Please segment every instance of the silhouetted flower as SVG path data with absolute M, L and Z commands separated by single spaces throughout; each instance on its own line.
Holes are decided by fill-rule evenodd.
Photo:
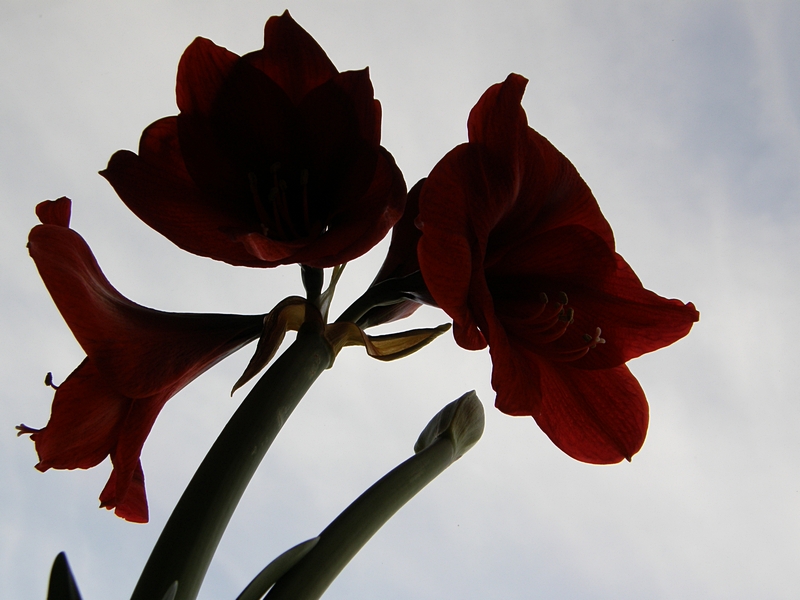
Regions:
M 313 267 L 330 267 L 360 256 L 381 240 L 401 215 L 406 197 L 405 182 L 391 155 L 380 144 L 381 107 L 375 98 L 367 69 L 339 73 L 320 46 L 286 13 L 265 23 L 264 48 L 241 57 L 200 37 L 186 49 L 178 68 L 177 99 L 180 115 L 157 120 L 143 132 L 138 155 L 124 150 L 114 154 L 103 174 L 134 214 L 186 251 L 237 265 L 265 267 L 299 262 Z
M 453 318 L 455 340 L 466 349 L 490 348 L 493 364 L 492 384 L 497 393 L 496 406 L 508 415 L 531 415 L 558 447 L 576 459 L 593 463 L 614 463 L 639 451 L 646 434 L 649 412 L 644 393 L 624 362 L 665 346 L 686 335 L 699 316 L 693 305 L 666 299 L 646 290 L 627 263 L 616 253 L 612 232 L 588 187 L 568 159 L 529 126 L 521 102 L 527 80 L 512 73 L 505 82 L 490 87 L 471 112 L 468 123 L 469 142 L 452 149 L 435 167 L 421 189 L 417 222 L 422 234 L 416 251 L 424 281 L 435 302 Z M 409 248 L 394 250 L 401 257 Z
M 37 430 L 21 424 L 20 433 L 30 433 L 41 461 L 35 466 L 38 470 L 91 468 L 110 455 L 113 466 L 112 474 L 100 496 L 101 504 L 126 520 L 146 523 L 148 514 L 140 455 L 144 442 L 164 403 L 191 381 L 220 360 L 260 335 L 264 316 L 170 313 L 157 311 L 136 304 L 124 297 L 107 281 L 84 239 L 69 227 L 71 201 L 67 198 L 40 203 L 36 210 L 42 224 L 33 228 L 29 237 L 29 251 L 53 300 L 88 357 L 57 389 L 47 427 Z

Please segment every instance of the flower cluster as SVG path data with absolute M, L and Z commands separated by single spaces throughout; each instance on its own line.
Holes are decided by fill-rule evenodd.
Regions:
M 648 406 L 643 391 L 624 363 L 684 337 L 699 317 L 693 305 L 660 297 L 646 289 L 616 250 L 612 231 L 590 190 L 569 160 L 529 125 L 521 101 L 527 81 L 516 73 L 487 90 L 468 116 L 468 142 L 455 147 L 409 192 L 392 156 L 380 144 L 381 106 L 375 99 L 367 70 L 339 72 L 316 42 L 287 13 L 266 22 L 263 49 L 240 57 L 200 37 L 193 42 L 181 58 L 176 85 L 179 115 L 160 119 L 144 130 L 137 154 L 123 150 L 113 155 L 103 175 L 136 216 L 186 251 L 236 265 L 254 267 L 300 264 L 310 274 L 361 256 L 393 229 L 389 254 L 370 289 L 327 330 L 333 346 L 364 344 L 373 356 L 397 357 L 419 348 L 438 334 L 412 332 L 388 339 L 368 338 L 362 329 L 409 316 L 422 302 L 440 307 L 453 321 L 455 342 L 470 351 L 490 347 L 497 407 L 506 414 L 532 416 L 552 441 L 568 455 L 589 463 L 612 463 L 631 458 L 642 446 L 648 425 Z M 54 301 L 88 356 L 56 391 L 49 423 L 41 430 L 20 426 L 36 442 L 40 470 L 90 468 L 110 455 L 114 467 L 100 503 L 133 522 L 148 520 L 140 451 L 163 403 L 211 365 L 261 335 L 261 341 L 248 377 L 270 360 L 285 328 L 298 328 L 306 317 L 305 301 L 314 305 L 317 320 L 326 316 L 331 294 L 307 285 L 309 297 L 287 303 L 295 316 L 173 314 L 145 308 L 120 295 L 104 277 L 85 241 L 69 227 L 70 201 L 64 198 L 36 207 L 42 224 L 30 231 L 30 253 Z

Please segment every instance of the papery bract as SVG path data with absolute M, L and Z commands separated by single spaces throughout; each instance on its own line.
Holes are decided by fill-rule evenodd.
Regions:
M 264 48 L 241 57 L 200 37 L 186 49 L 178 68 L 177 89 L 178 116 L 164 118 L 150 125 L 141 137 L 138 155 L 128 151 L 117 151 L 102 174 L 136 215 L 186 251 L 237 265 L 260 267 L 296 263 L 325 268 L 356 258 L 380 241 L 402 213 L 406 195 L 405 182 L 391 155 L 380 145 L 381 108 L 374 96 L 367 69 L 339 73 L 321 48 L 287 13 L 269 19 L 265 27 Z
M 474 107 L 468 120 L 469 142 L 454 148 L 436 165 L 421 190 L 417 223 L 422 233 L 417 250 L 424 281 L 437 304 L 453 318 L 455 340 L 468 350 L 490 346 L 497 408 L 511 415 L 531 415 L 557 446 L 576 459 L 593 463 L 611 463 L 630 458 L 643 445 L 648 423 L 648 406 L 643 392 L 624 362 L 667 345 L 686 335 L 699 316 L 693 305 L 666 299 L 646 290 L 627 263 L 615 251 L 613 234 L 588 187 L 568 159 L 528 125 L 521 101 L 527 80 L 512 73 L 504 83 L 492 86 Z
M 102 507 L 114 508 L 117 515 L 130 521 L 145 522 L 148 516 L 140 454 L 146 438 L 165 402 L 195 378 L 223 358 L 259 336 L 262 329 L 263 315 L 237 315 L 166 313 L 143 307 L 125 298 L 107 281 L 84 239 L 69 227 L 71 200 L 63 198 L 38 204 L 36 212 L 43 224 L 33 228 L 29 236 L 29 251 L 52 298 L 87 356 L 78 368 L 57 388 L 48 425 L 40 430 L 19 426 L 21 433 L 30 433 L 40 459 L 38 470 L 92 468 L 110 455 L 113 466 L 112 474 L 100 497 Z

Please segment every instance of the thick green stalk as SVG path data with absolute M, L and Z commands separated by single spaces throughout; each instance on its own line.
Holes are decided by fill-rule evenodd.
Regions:
M 294 409 L 315 380 L 333 361 L 332 351 L 319 326 L 308 324 L 299 331 L 295 342 L 273 364 L 244 400 L 221 433 L 198 469 L 175 508 L 152 552 L 130 600 L 162 600 L 174 582 L 178 582 L 175 600 L 192 600 L 196 597 L 210 562 L 225 529 L 245 489 L 271 444 Z
M 415 447 L 415 455 L 395 468 L 361 495 L 321 533 L 315 546 L 277 581 L 264 600 L 315 600 L 321 597 L 339 573 L 376 532 L 408 501 L 476 443 L 482 435 L 484 427 L 484 414 L 482 404 L 473 391 L 469 392 L 440 411 L 423 431 Z

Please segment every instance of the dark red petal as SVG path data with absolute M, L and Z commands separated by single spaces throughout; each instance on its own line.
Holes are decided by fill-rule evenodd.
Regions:
M 135 304 L 120 294 L 105 278 L 89 248 L 80 236 L 68 228 L 51 225 L 39 225 L 32 230 L 29 237 L 29 250 L 50 293 L 65 320 L 92 361 L 117 392 L 133 398 L 146 397 L 168 389 L 174 393 L 218 361 L 258 336 L 261 329 L 261 316 L 184 314 L 160 312 Z
M 263 235 L 256 233 L 246 233 L 238 235 L 236 239 L 252 256 L 257 258 L 261 262 L 261 266 L 275 266 L 283 264 L 290 264 L 295 262 L 294 257 L 296 252 L 303 248 L 303 243 L 284 242 L 273 240 Z
M 401 218 L 393 227 L 390 246 L 385 260 L 373 282 L 373 285 L 387 279 L 405 276 L 419 270 L 419 262 L 417 256 L 417 245 L 422 233 L 416 226 L 415 222 L 419 214 L 419 200 L 420 192 L 426 180 L 423 178 L 412 187 L 408 194 L 405 209 Z
M 521 182 L 519 196 L 514 210 L 509 213 L 508 218 L 511 223 L 530 227 L 537 233 L 568 225 L 579 225 L 591 230 L 602 238 L 610 248 L 614 249 L 613 233 L 590 189 L 571 162 L 545 138 L 532 129 L 527 128 L 527 150 L 524 166 L 524 176 Z M 526 220 L 523 215 L 530 216 Z
M 181 138 L 181 147 L 190 172 L 196 177 L 192 162 L 203 158 L 201 152 L 211 152 L 231 159 L 241 171 L 241 176 L 246 184 L 248 172 L 261 173 L 269 170 L 270 166 L 276 162 L 298 159 L 299 150 L 305 141 L 303 127 L 296 108 L 281 87 L 243 59 L 232 69 L 223 87 L 217 97 L 213 112 L 207 125 L 214 139 L 204 144 L 202 151 L 185 146 L 183 134 Z M 206 157 L 206 161 L 213 161 L 216 157 Z M 248 204 L 253 202 L 248 193 Z
M 36 206 L 35 211 L 41 223 L 46 224 L 57 225 L 68 228 L 71 215 L 71 200 L 66 197 L 62 197 L 56 200 L 48 200 L 40 203 Z
M 144 222 L 186 251 L 236 265 L 253 267 L 266 266 L 235 241 L 229 231 L 239 231 L 249 228 L 249 224 L 219 209 L 218 203 L 203 193 L 189 177 L 184 165 L 180 170 L 171 168 L 177 159 L 183 164 L 179 154 L 166 152 L 168 148 L 177 149 L 177 144 L 170 146 L 172 139 L 177 140 L 177 133 L 173 138 L 163 138 L 166 157 L 163 165 L 155 166 L 130 151 L 119 151 L 112 156 L 106 170 L 101 173 L 111 184 L 125 204 Z M 156 122 L 165 126 L 168 122 Z
M 247 173 L 249 168 L 237 161 L 238 155 L 224 153 L 211 121 L 203 117 L 181 114 L 172 122 L 163 119 L 163 126 L 156 128 L 152 126 L 145 131 L 140 146 L 140 155 L 144 161 L 153 166 L 175 174 L 181 179 L 186 178 L 190 188 L 195 188 L 199 191 L 200 201 L 204 203 L 199 212 L 208 211 L 208 219 L 216 217 L 217 222 L 229 227 L 259 229 L 259 222 Z M 163 144 L 169 143 L 169 151 L 160 156 L 153 156 L 147 145 Z M 220 225 L 211 222 L 200 225 L 209 232 L 201 235 L 218 235 Z M 237 139 L 232 144 L 242 148 L 250 145 L 245 139 Z M 172 168 L 170 161 L 181 160 L 180 167 Z M 231 134 L 236 130 L 229 122 L 226 133 Z M 248 135 L 255 133 L 255 127 L 248 128 Z
M 311 92 L 305 97 L 299 107 L 305 129 L 308 167 L 311 175 L 309 182 L 309 198 L 318 202 L 327 196 L 330 207 L 326 210 L 319 208 L 317 212 L 335 217 L 337 213 L 349 210 L 363 203 L 362 195 L 370 185 L 378 158 L 380 130 L 376 128 L 375 105 L 372 86 L 367 70 L 340 74 Z
M 182 55 L 178 68 L 176 90 L 177 105 L 181 112 L 209 116 L 217 96 L 231 70 L 240 57 L 224 48 L 216 45 L 208 39 L 198 37 L 187 48 Z
M 480 168 L 480 153 L 472 146 L 464 143 L 450 152 L 438 163 L 427 180 L 420 193 L 420 213 L 416 223 L 423 233 L 418 243 L 418 258 L 421 271 L 428 289 L 436 302 L 454 321 L 454 334 L 461 345 L 471 349 L 484 346 L 470 312 L 472 278 L 477 277 L 483 279 L 483 257 L 486 236 L 492 224 L 483 218 L 488 211 L 486 205 L 486 181 Z M 488 312 L 493 309 L 484 306 L 483 311 Z
M 492 359 L 492 387 L 497 393 L 495 404 L 498 409 L 507 414 L 514 416 L 529 416 L 537 414 L 541 411 L 542 393 L 539 371 L 539 360 L 534 356 L 517 347 L 512 347 L 502 327 L 490 329 L 490 351 Z
M 141 473 L 142 469 L 140 461 L 140 457 L 143 446 L 162 408 L 173 394 L 168 392 L 134 401 L 126 417 L 115 447 L 111 453 L 112 462 L 116 476 L 116 482 L 114 495 L 118 514 L 120 506 L 128 506 L 128 497 L 131 496 L 133 505 L 146 504 L 144 496 L 143 473 L 141 477 L 141 492 L 139 492 L 137 480 L 137 472 Z M 141 503 L 137 498 L 141 495 Z
M 47 426 L 32 435 L 40 461 L 35 467 L 42 471 L 52 468 L 59 469 L 87 469 L 97 465 L 107 457 L 114 446 L 121 427 L 132 401 L 113 390 L 101 376 L 90 359 L 86 358 L 81 364 L 58 388 L 55 394 Z
M 470 281 L 473 272 L 471 247 L 463 237 L 442 232 L 429 236 L 425 231 L 419 243 L 419 261 L 424 280 L 437 305 L 443 309 L 454 320 L 457 330 L 470 322 L 470 329 L 474 327 L 468 313 Z
M 372 283 L 371 287 L 386 280 L 406 276 L 420 270 L 417 254 L 417 244 L 422 232 L 416 227 L 415 222 L 419 212 L 419 195 L 425 181 L 424 177 L 414 185 L 408 193 L 405 209 L 402 216 L 392 229 L 391 243 L 385 259 L 378 273 Z M 360 321 L 361 327 L 370 327 L 399 320 L 409 316 L 415 312 L 421 304 L 410 299 L 399 303 L 387 306 L 378 306 L 371 309 Z
M 527 80 L 512 73 L 503 84 L 497 84 L 488 90 L 471 112 L 469 121 L 470 141 L 486 150 L 481 155 L 481 170 L 486 178 L 487 197 L 485 201 L 488 211 L 482 218 L 493 226 L 497 224 L 492 234 L 501 239 L 512 239 L 527 232 L 536 233 L 571 224 L 581 225 L 600 235 L 613 250 L 614 246 L 613 234 L 590 190 L 570 161 L 545 138 L 527 126 L 525 114 L 520 103 Z
M 338 265 L 361 256 L 381 241 L 392 227 L 401 217 L 407 197 L 405 181 L 391 154 L 382 147 L 378 149 L 378 159 L 371 185 L 349 210 L 339 215 L 329 223 L 329 229 L 313 242 L 296 252 L 293 256 L 291 262 L 321 268 Z
M 279 17 L 271 17 L 265 24 L 263 49 L 249 54 L 243 58 L 265 73 L 283 89 L 295 105 L 311 90 L 333 77 L 338 71 L 317 42 L 293 20 L 287 10 Z
M 526 135 L 527 121 L 521 102 L 528 80 L 522 76 L 511 73 L 504 82 L 490 87 L 483 95 L 470 113 L 468 121 L 469 142 L 484 145 L 490 153 L 501 158 L 504 162 L 513 167 L 514 178 L 519 178 L 519 170 L 516 164 L 520 158 Z
M 181 151 L 178 130 L 178 116 L 173 116 L 160 119 L 149 125 L 143 132 L 139 142 L 139 157 L 145 164 L 163 171 L 164 175 L 191 184 L 193 180 L 187 168 Z M 132 154 L 128 151 L 119 151 L 112 158 L 118 154 L 127 153 Z M 105 172 L 100 173 L 105 177 Z
M 625 365 L 603 370 L 586 371 L 552 363 L 540 363 L 542 403 L 540 412 L 534 416 L 540 427 L 557 446 L 573 458 L 587 463 L 608 464 L 631 458 L 641 448 L 646 435 L 649 419 L 649 408 L 641 386 Z M 502 411 L 501 400 L 498 396 L 498 406 Z
M 485 218 L 495 224 L 491 232 L 487 260 L 491 264 L 497 260 L 490 255 L 496 249 L 502 249 L 513 239 L 519 245 L 524 240 L 551 230 L 573 225 L 583 227 L 599 235 L 610 250 L 614 250 L 614 240 L 612 231 L 589 188 L 569 161 L 542 136 L 528 128 L 528 139 L 518 165 L 521 174 L 516 189 L 507 205 L 497 205 Z M 487 190 L 507 192 L 509 178 L 500 168 L 482 167 L 493 179 L 487 183 Z M 483 162 L 491 166 L 492 156 L 483 156 Z
M 576 285 L 601 289 L 613 289 L 609 281 L 616 269 L 616 254 L 607 245 L 603 239 L 592 231 L 580 226 L 570 225 L 538 234 L 534 231 L 510 240 L 492 240 L 491 253 L 487 260 L 487 269 L 489 277 L 524 280 L 528 278 L 536 278 L 547 281 L 569 282 Z
M 363 70 L 342 72 L 332 78 L 331 82 L 349 98 L 358 128 L 359 138 L 376 149 L 380 144 L 381 126 L 381 112 L 380 105 L 374 98 L 374 90 L 369 73 L 369 68 Z
M 100 508 L 114 509 L 116 515 L 131 522 L 140 523 L 146 523 L 149 519 L 149 513 L 146 498 L 144 483 L 144 476 L 141 463 L 137 461 L 137 465 L 124 497 L 120 500 L 117 496 L 117 472 L 113 469 L 109 479 L 100 496 Z
M 593 336 L 597 328 L 601 328 L 605 343 L 598 345 L 571 366 L 592 369 L 614 367 L 640 355 L 670 344 L 686 335 L 699 316 L 694 307 L 675 300 L 667 300 L 645 289 L 632 270 L 619 255 L 612 251 L 598 235 L 582 227 L 568 226 L 537 235 L 532 235 L 494 253 L 495 262 L 489 270 L 488 275 L 497 313 L 504 326 L 521 344 L 525 343 L 527 326 L 536 327 L 537 306 L 537 296 L 544 292 L 552 297 L 561 292 L 567 293 L 570 308 L 574 309 L 574 321 L 562 337 L 547 346 L 552 352 L 568 352 L 583 345 L 583 335 Z
M 515 241 L 501 256 L 498 250 L 488 276 L 499 318 L 507 329 L 524 344 L 527 324 L 525 306 L 529 306 L 528 314 L 535 314 L 536 298 L 539 293 L 553 294 L 565 292 L 574 311 L 574 320 L 563 337 L 551 343 L 552 349 L 565 352 L 583 345 L 583 335 L 593 336 L 597 327 L 601 328 L 605 343 L 598 345 L 571 366 L 592 369 L 614 367 L 640 355 L 664 347 L 685 336 L 699 316 L 693 305 L 663 298 L 644 288 L 630 266 L 595 233 L 579 226 L 567 226 Z
M 298 108 L 304 125 L 306 152 L 302 158 L 310 174 L 308 182 L 308 193 L 311 214 L 324 215 L 326 219 L 333 221 L 343 213 L 360 207 L 369 208 L 364 201 L 363 195 L 371 184 L 379 157 L 379 146 L 368 141 L 375 137 L 374 124 L 374 106 L 371 84 L 366 71 L 344 73 L 315 89 L 306 96 Z
M 692 303 L 684 304 L 681 300 L 664 298 L 643 287 L 631 268 L 619 255 L 615 255 L 618 267 L 602 287 L 579 289 L 570 295 L 570 303 L 577 307 L 584 307 L 580 312 L 576 309 L 575 331 L 590 334 L 599 326 L 606 343 L 598 346 L 571 366 L 584 369 L 600 369 L 626 362 L 643 354 L 665 347 L 686 336 L 695 322 L 699 321 L 699 313 Z

